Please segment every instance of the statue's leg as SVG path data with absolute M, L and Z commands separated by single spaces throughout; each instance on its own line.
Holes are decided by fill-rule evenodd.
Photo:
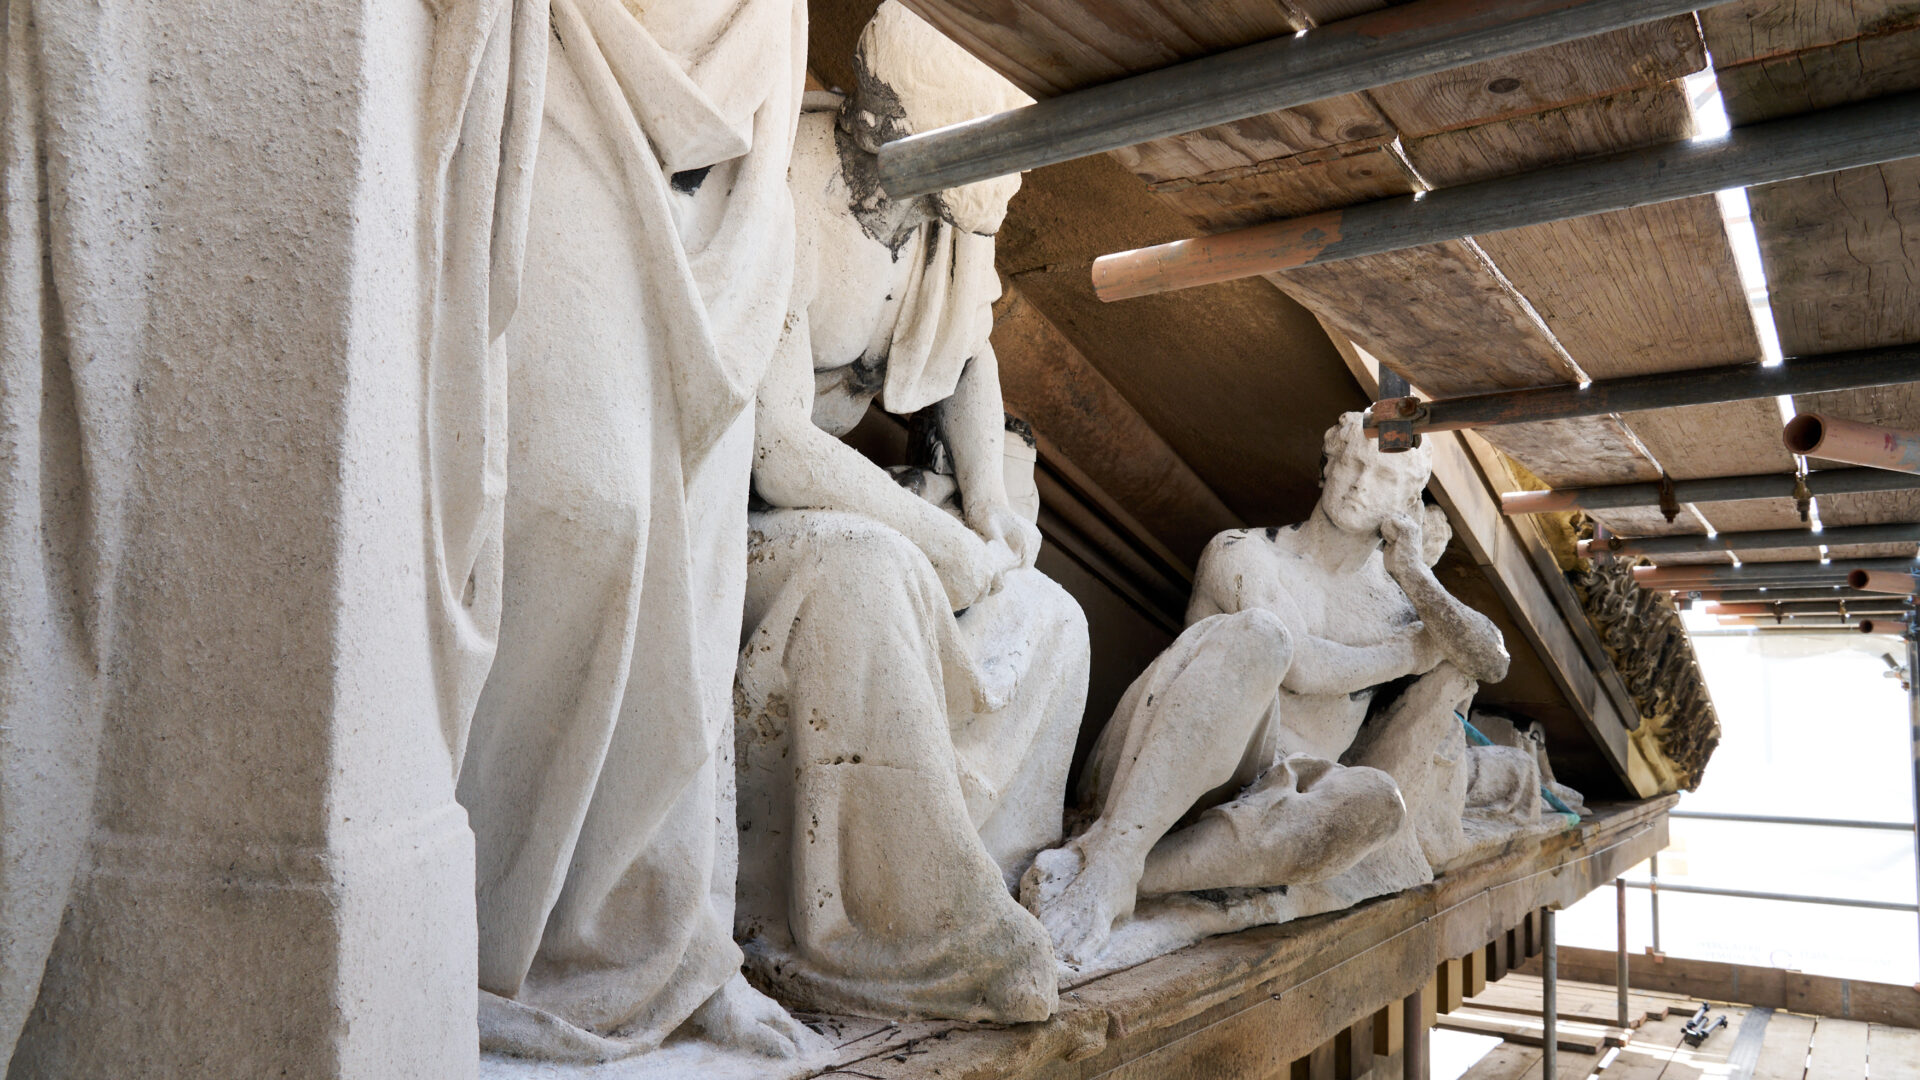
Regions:
M 1346 757 L 1350 763 L 1380 769 L 1395 777 L 1422 849 L 1432 866 L 1440 867 L 1466 848 L 1461 822 L 1470 777 L 1464 731 L 1455 710 L 1464 711 L 1477 689 L 1477 682 L 1446 661 L 1418 679 L 1378 716 L 1370 719 Z
M 1291 662 L 1291 640 L 1278 618 L 1262 609 L 1208 618 L 1189 627 L 1133 688 L 1110 724 L 1124 725 L 1103 737 L 1125 736 L 1107 752 L 1112 757 L 1104 807 L 1096 823 L 1066 849 L 1043 855 L 1035 873 L 1055 880 L 1045 886 L 1031 873 L 1023 897 L 1036 909 L 1063 959 L 1077 964 L 1099 953 L 1116 921 L 1132 912 L 1149 851 L 1206 794 L 1232 781 L 1259 724 L 1271 706 Z
M 1197 822 L 1164 838 L 1150 853 L 1138 889 L 1143 895 L 1225 888 L 1312 884 L 1348 870 L 1402 826 L 1406 812 L 1393 778 L 1380 770 L 1365 767 L 1345 768 L 1319 758 L 1296 755 L 1276 764 L 1239 798 L 1206 812 Z

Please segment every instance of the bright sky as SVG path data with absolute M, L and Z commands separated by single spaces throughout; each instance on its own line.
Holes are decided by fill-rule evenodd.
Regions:
M 1909 822 L 1915 817 L 1907 698 L 1883 656 L 1904 662 L 1904 644 L 1897 638 L 1853 634 L 1765 635 L 1694 637 L 1694 644 L 1722 726 L 1722 740 L 1699 791 L 1683 796 L 1679 809 L 1770 815 Z M 1668 893 L 1660 899 L 1661 948 L 1671 955 L 1792 969 L 1910 986 L 1920 979 L 1920 923 L 1915 914 Z M 1763 891 L 1911 902 L 1916 895 L 1913 834 L 1678 819 L 1671 821 L 1672 848 L 1660 857 L 1661 881 Z M 1568 944 L 1612 950 L 1617 940 L 1614 891 L 1603 888 L 1562 915 L 1561 939 Z M 1639 955 L 1652 940 L 1648 892 L 1629 891 L 1629 950 Z M 1630 880 L 1647 878 L 1645 865 L 1628 874 Z

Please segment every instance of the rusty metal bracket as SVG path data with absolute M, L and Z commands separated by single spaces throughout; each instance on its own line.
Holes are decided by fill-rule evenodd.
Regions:
M 1658 485 L 1659 508 L 1667 523 L 1672 524 L 1676 520 L 1680 510 L 1680 505 L 1676 495 L 1674 481 L 1664 470 Z
M 1810 508 L 1813 494 L 1807 483 L 1807 474 L 1804 465 L 1804 458 L 1800 458 L 1801 465 L 1796 471 L 1792 495 L 1795 500 L 1799 518 L 1802 523 L 1810 523 Z
M 1414 429 L 1428 417 L 1426 404 L 1412 396 L 1410 383 L 1398 373 L 1382 365 L 1380 372 L 1380 398 L 1370 409 L 1370 418 L 1377 430 L 1378 449 L 1383 453 L 1398 453 L 1408 451 L 1421 444 L 1421 434 Z

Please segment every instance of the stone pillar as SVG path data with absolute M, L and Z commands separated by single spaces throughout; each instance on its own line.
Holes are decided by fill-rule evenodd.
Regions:
M 150 258 L 139 374 L 116 404 L 133 432 L 119 564 L 91 842 L 8 1077 L 18 1078 L 245 1077 L 472 1077 L 477 1071 L 472 845 L 429 680 L 421 507 L 422 255 L 417 218 L 430 7 L 415 0 L 98 0 L 78 10 L 116 21 L 108 64 L 141 66 L 145 210 Z

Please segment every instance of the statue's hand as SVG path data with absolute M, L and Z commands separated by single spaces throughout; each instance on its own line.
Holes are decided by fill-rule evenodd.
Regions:
M 1423 555 L 1423 526 L 1419 517 L 1401 513 L 1389 516 L 1381 524 L 1381 534 L 1386 543 L 1382 558 L 1388 573 L 1397 580 L 1407 575 L 1418 574 L 1425 566 Z
M 970 606 L 989 594 L 1013 557 L 1004 544 L 991 545 L 972 531 L 951 518 L 945 518 L 954 527 L 943 530 L 923 549 L 948 596 L 952 611 L 958 611 Z
M 1033 568 L 1043 541 L 1040 532 L 1035 524 L 1015 512 L 1009 507 L 1002 505 L 988 508 L 975 525 L 980 534 L 990 541 L 1001 541 L 1018 560 L 1016 565 L 1025 568 Z

